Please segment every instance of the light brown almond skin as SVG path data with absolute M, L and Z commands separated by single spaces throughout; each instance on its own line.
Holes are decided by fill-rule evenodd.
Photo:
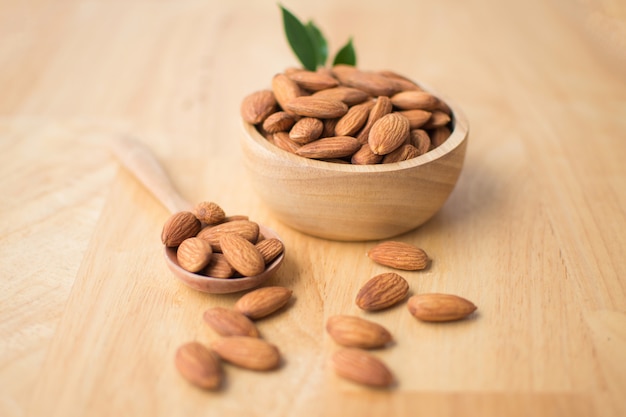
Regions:
M 185 239 L 196 236 L 201 227 L 201 222 L 197 219 L 193 213 L 184 211 L 171 215 L 166 221 L 162 230 L 161 237 L 162 242 L 168 247 L 175 247 L 180 245 Z
M 371 109 L 374 103 L 370 101 L 358 105 L 352 106 L 344 116 L 339 119 L 335 127 L 334 132 L 336 136 L 354 136 L 366 123 Z
M 295 123 L 291 130 L 289 132 L 289 138 L 293 141 L 300 145 L 306 144 L 319 138 L 322 133 L 324 126 L 322 120 L 316 118 L 304 117 Z
M 232 336 L 219 339 L 212 343 L 211 347 L 222 359 L 232 364 L 246 369 L 258 371 L 267 371 L 275 369 L 280 365 L 280 353 L 277 347 L 261 339 L 255 337 L 237 336 Z
M 206 268 L 202 271 L 202 275 L 204 275 L 215 278 L 221 278 L 226 279 L 232 277 L 235 273 L 234 268 L 230 265 L 222 253 L 213 253 L 210 261 Z
M 259 337 L 259 333 L 257 328 L 253 322 L 247 317 L 238 311 L 221 307 L 214 307 L 205 311 L 203 315 L 204 321 L 217 333 L 221 336 L 238 336 Z
M 264 131 L 272 134 L 278 132 L 285 131 L 289 131 L 296 121 L 294 117 L 286 112 L 282 111 L 278 111 L 268 116 L 264 121 L 262 126 Z
M 371 148 L 370 148 L 369 144 L 365 143 L 361 147 L 356 153 L 352 155 L 351 159 L 351 163 L 357 165 L 362 165 L 377 164 L 383 161 L 383 155 L 378 155 L 372 152 Z
M 332 88 L 319 91 L 313 94 L 313 97 L 322 98 L 341 101 L 350 106 L 365 102 L 370 96 L 365 92 L 361 90 L 355 88 L 343 86 Z
M 259 124 L 266 118 L 276 110 L 277 104 L 274 94 L 269 90 L 262 90 L 253 93 L 245 97 L 242 102 L 240 110 L 242 118 L 247 122 L 253 124 Z
M 383 347 L 392 341 L 392 336 L 387 329 L 378 324 L 368 320 L 354 316 L 344 315 L 336 315 L 328 318 L 326 325 L 326 330 L 336 343 L 346 347 L 353 347 L 365 349 L 371 349 Z
M 366 124 L 363 128 L 358 134 L 357 138 L 361 144 L 368 143 L 369 134 L 373 125 L 382 117 L 387 114 L 391 113 L 393 109 L 392 103 L 388 97 L 383 96 L 377 98 L 371 110 L 367 120 Z
M 204 269 L 210 262 L 212 255 L 212 250 L 209 243 L 196 237 L 185 239 L 179 246 L 176 253 L 178 262 L 181 267 L 189 272 L 196 273 Z
M 429 151 L 431 145 L 430 138 L 428 134 L 425 130 L 419 129 L 414 129 L 410 131 L 409 142 L 417 148 L 420 155 L 424 154 Z
M 353 155 L 361 146 L 357 140 L 358 139 L 348 136 L 334 136 L 336 137 L 325 138 L 317 140 L 302 146 L 296 151 L 297 155 L 309 158 L 318 159 L 327 159 L 347 157 Z
M 255 276 L 261 274 L 265 269 L 265 263 L 263 257 L 255 245 L 240 235 L 234 234 L 222 234 L 219 241 L 222 252 L 229 264 L 238 272 L 244 276 Z
M 288 132 L 278 132 L 273 135 L 273 143 L 278 147 L 285 151 L 295 154 L 298 149 L 302 146 L 298 144 L 291 139 Z
M 382 273 L 370 279 L 359 291 L 356 298 L 356 303 L 359 308 L 368 311 L 376 311 L 388 308 L 400 302 L 405 299 L 409 289 L 407 281 L 402 277 L 395 273 Z
M 310 91 L 317 91 L 335 87 L 339 84 L 338 80 L 329 74 L 321 72 L 316 72 L 305 70 L 300 70 L 298 71 L 292 71 L 287 74 L 288 77 L 294 81 L 301 87 Z
M 381 360 L 364 350 L 355 348 L 343 348 L 335 353 L 332 357 L 332 365 L 337 375 L 341 377 L 360 384 L 374 387 L 383 388 L 390 387 L 394 382 L 394 377 L 390 370 Z
M 197 342 L 190 342 L 179 347 L 175 356 L 175 365 L 180 374 L 191 383 L 201 388 L 213 390 L 219 388 L 223 377 L 223 373 L 221 365 L 218 359 L 208 348 Z
M 224 210 L 216 203 L 212 202 L 201 202 L 196 204 L 193 210 L 194 215 L 202 222 L 206 224 L 211 225 L 220 223 L 224 221 L 226 217 Z
M 257 289 L 250 292 L 242 296 L 235 304 L 235 309 L 251 319 L 255 320 L 269 315 L 278 310 L 287 304 L 292 295 L 292 290 L 278 286 L 271 286 Z
M 378 244 L 368 251 L 368 257 L 378 264 L 384 265 L 396 269 L 412 271 L 422 270 L 426 268 L 430 262 L 428 255 L 424 250 L 415 246 L 404 242 L 390 241 L 386 241 Z
M 373 152 L 380 155 L 385 155 L 390 153 L 396 149 L 404 143 L 408 137 L 410 129 L 410 125 L 407 118 L 396 112 L 382 116 L 372 127 L 368 139 L 368 143 Z
M 423 321 L 434 322 L 438 322 L 453 321 L 462 319 L 473 313 L 477 308 L 472 302 L 466 299 L 452 294 L 429 293 L 415 295 L 409 298 L 407 305 L 409 312 L 416 318 Z
M 410 129 L 414 129 L 421 128 L 428 122 L 431 117 L 432 113 L 425 110 L 416 109 L 412 110 L 405 110 L 398 112 L 404 116 L 409 120 Z
M 406 144 L 399 147 L 399 148 L 384 156 L 382 163 L 394 163 L 409 160 L 414 158 L 420 155 L 417 148 L 410 144 Z
M 418 84 L 404 76 L 392 71 L 388 70 L 384 70 L 376 72 L 394 81 L 399 91 L 416 90 L 423 90 Z
M 291 100 L 285 104 L 285 110 L 303 117 L 310 117 L 322 119 L 336 118 L 341 117 L 348 112 L 348 106 L 341 101 L 321 98 L 312 96 L 301 96 Z
M 266 239 L 259 242 L 255 245 L 263 257 L 266 265 L 270 263 L 280 255 L 284 252 L 284 245 L 279 239 L 275 238 L 269 238 L 271 239 Z
M 439 104 L 439 100 L 436 96 L 424 91 L 402 91 L 392 96 L 391 101 L 394 106 L 400 109 L 405 110 L 418 109 L 430 111 L 436 110 Z
M 256 242 L 259 232 L 259 227 L 257 223 L 247 220 L 235 220 L 222 223 L 214 226 L 206 227 L 197 234 L 197 237 L 202 239 L 208 241 L 212 248 L 213 252 L 222 252 L 220 244 L 220 239 L 223 234 L 236 234 L 251 242 Z
M 304 92 L 295 81 L 291 80 L 286 74 L 276 74 L 272 80 L 272 90 L 276 100 L 282 109 L 288 113 L 294 114 L 286 108 L 286 104 L 290 101 L 306 93 Z

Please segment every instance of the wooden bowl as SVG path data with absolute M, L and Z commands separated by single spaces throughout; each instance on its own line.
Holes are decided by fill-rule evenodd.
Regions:
M 467 120 L 458 107 L 446 100 L 452 111 L 452 134 L 442 145 L 414 159 L 390 164 L 366 165 L 351 165 L 314 160 L 298 156 L 285 151 L 268 142 L 253 125 L 244 122 L 242 145 L 245 165 L 254 189 L 279 220 L 292 228 L 313 236 L 334 240 L 351 241 L 376 240 L 388 238 L 407 232 L 425 223 L 442 207 L 455 186 L 463 165 L 469 129 Z

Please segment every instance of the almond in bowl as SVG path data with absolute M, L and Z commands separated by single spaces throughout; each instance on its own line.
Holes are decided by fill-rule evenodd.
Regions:
M 398 74 L 388 71 L 367 71 L 344 65 L 312 71 L 301 69 L 290 69 L 273 77 L 271 88 L 252 93 L 243 99 L 241 109 L 244 131 L 241 141 L 245 165 L 254 189 L 279 220 L 297 230 L 315 236 L 334 240 L 353 241 L 386 239 L 409 231 L 425 223 L 443 206 L 456 184 L 463 166 L 469 129 L 467 120 L 459 108 L 436 93 Z

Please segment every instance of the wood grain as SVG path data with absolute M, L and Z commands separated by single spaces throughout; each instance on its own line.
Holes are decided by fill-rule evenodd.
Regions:
M 327 33 L 332 51 L 353 35 L 361 68 L 396 70 L 449 95 L 465 110 L 472 132 L 460 181 L 441 211 L 420 228 L 397 239 L 423 247 L 434 261 L 427 271 L 403 273 L 412 292 L 450 292 L 472 300 L 479 308 L 469 320 L 442 325 L 417 322 L 402 306 L 374 314 L 361 312 L 353 302 L 357 291 L 370 278 L 389 269 L 372 263 L 365 254 L 371 244 L 334 242 L 307 236 L 280 223 L 255 194 L 242 166 L 238 109 L 243 96 L 268 85 L 273 75 L 296 63 L 284 40 L 275 2 L 181 0 L 174 2 L 59 0 L 26 2 L 0 1 L 0 267 L 0 416 L 7 416 L 292 416 L 458 415 L 475 416 L 621 416 L 626 414 L 626 260 L 626 144 L 626 87 L 619 45 L 623 45 L 624 10 L 617 3 L 603 0 L 563 1 L 367 2 L 348 0 L 284 4 L 301 16 L 313 18 Z M 206 344 L 218 337 L 202 322 L 202 313 L 210 306 L 232 307 L 239 295 L 209 295 L 189 289 L 171 275 L 164 264 L 159 234 L 168 213 L 110 154 L 106 145 L 112 131 L 134 136 L 155 153 L 177 189 L 188 201 L 215 200 L 230 214 L 245 214 L 277 231 L 286 244 L 284 265 L 268 284 L 288 286 L 295 293 L 291 305 L 256 324 L 263 337 L 280 348 L 285 363 L 275 372 L 259 373 L 225 366 L 226 383 L 220 392 L 202 392 L 178 376 L 173 361 L 176 347 L 194 339 Z M 369 390 L 337 378 L 327 364 L 337 347 L 323 329 L 327 318 L 336 314 L 353 314 L 381 323 L 395 336 L 395 345 L 375 352 L 394 372 L 399 384 L 390 391 Z M 599 23 L 612 38 L 599 36 Z

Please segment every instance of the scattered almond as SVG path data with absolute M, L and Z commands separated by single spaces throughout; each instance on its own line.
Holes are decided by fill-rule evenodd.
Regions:
M 190 212 L 183 211 L 174 214 L 169 217 L 163 227 L 161 237 L 162 242 L 168 247 L 174 247 L 180 245 L 185 239 L 196 236 L 201 227 L 200 221 L 196 218 L 194 214 Z
M 231 336 L 219 339 L 213 342 L 211 346 L 220 358 L 234 365 L 247 369 L 259 371 L 267 371 L 277 368 L 280 364 L 280 353 L 277 347 L 261 339 L 255 337 L 237 336 Z
M 343 346 L 361 348 L 366 349 L 379 348 L 384 346 L 391 342 L 392 337 L 388 330 L 378 324 L 368 320 L 354 316 L 342 315 L 331 316 L 327 321 L 326 329 L 335 342 Z
M 179 347 L 175 356 L 175 366 L 183 377 L 193 384 L 204 389 L 215 389 L 219 387 L 221 383 L 223 374 L 221 365 L 218 359 L 208 348 L 197 342 L 190 342 Z
M 396 269 L 413 271 L 426 269 L 430 261 L 429 257 L 424 250 L 408 243 L 393 241 L 387 241 L 378 244 L 368 251 L 368 257 L 379 264 L 391 267 Z
M 355 348 L 343 348 L 335 353 L 332 358 L 332 364 L 335 371 L 339 376 L 357 383 L 369 386 L 382 388 L 391 386 L 394 381 L 393 375 L 386 365 L 379 359 L 366 351 Z
M 271 286 L 257 289 L 247 293 L 240 298 L 235 304 L 235 309 L 251 319 L 258 319 L 267 316 L 285 306 L 291 297 L 293 290 L 278 286 Z
M 402 277 L 395 273 L 382 273 L 370 279 L 359 291 L 356 298 L 356 303 L 358 307 L 364 310 L 371 311 L 381 310 L 392 306 L 405 299 L 409 289 L 407 281 Z
M 259 337 L 259 333 L 254 323 L 247 317 L 240 312 L 222 307 L 214 307 L 205 311 L 203 318 L 206 323 L 217 333 L 222 336 L 238 336 Z
M 409 298 L 408 303 L 409 312 L 418 319 L 423 321 L 436 322 L 452 321 L 462 319 L 474 312 L 477 308 L 472 302 L 464 298 L 451 294 L 430 293 L 415 295 Z

